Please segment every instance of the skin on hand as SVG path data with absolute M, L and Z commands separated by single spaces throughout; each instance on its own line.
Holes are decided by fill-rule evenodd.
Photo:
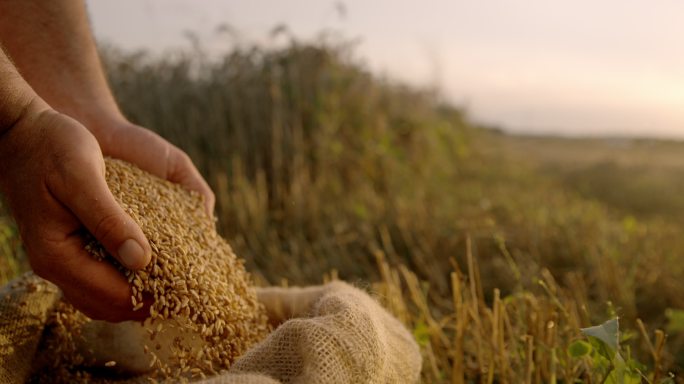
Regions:
M 0 41 L 12 57 L 16 66 L 37 94 L 56 110 L 74 118 L 85 126 L 96 138 L 104 155 L 125 160 L 159 177 L 179 184 L 204 196 L 208 214 L 212 214 L 215 198 L 210 188 L 185 153 L 151 131 L 128 122 L 119 109 L 106 80 L 90 28 L 84 0 L 57 0 L 53 1 L 23 0 L 7 2 L 0 1 Z
M 211 216 L 215 205 L 215 195 L 187 154 L 152 131 L 128 122 L 121 114 L 110 112 L 111 119 L 102 118 L 103 114 L 88 127 L 96 137 L 104 155 L 127 161 L 154 175 L 182 186 L 189 190 L 198 192 L 203 197 L 207 213 Z
M 98 142 L 88 130 L 75 120 L 51 109 L 37 97 L 24 112 L 18 122 L 0 136 L 0 186 L 18 225 L 30 263 L 35 273 L 53 282 L 61 288 L 67 300 L 91 318 L 112 321 L 141 320 L 146 317 L 146 310 L 132 311 L 131 289 L 123 274 L 106 261 L 97 261 L 84 250 L 83 230 L 89 230 L 107 251 L 124 265 L 132 269 L 142 268 L 149 263 L 151 256 L 150 245 L 138 225 L 120 207 L 109 190 L 104 177 L 105 165 Z
M 127 265 L 121 256 L 135 253 L 137 243 L 125 242 L 127 238 L 137 239 L 144 249 L 145 260 L 149 260 L 149 246 L 138 226 L 118 206 L 105 184 L 103 155 L 125 160 L 159 177 L 179 184 L 204 196 L 208 214 L 213 212 L 215 196 L 185 153 L 151 131 L 128 122 L 120 111 L 106 81 L 88 22 L 84 0 L 23 1 L 0 1 L 0 43 L 14 60 L 11 64 L 0 48 L 0 182 L 20 229 L 34 272 L 58 284 L 72 303 L 91 317 L 115 321 L 144 317 L 144 310 L 131 313 L 130 288 L 120 273 L 107 263 L 97 262 L 85 253 L 79 233 L 85 226 L 104 245 L 108 252 Z M 14 123 L 27 97 L 38 100 L 18 123 Z M 6 126 L 13 126 L 10 130 L 3 132 Z

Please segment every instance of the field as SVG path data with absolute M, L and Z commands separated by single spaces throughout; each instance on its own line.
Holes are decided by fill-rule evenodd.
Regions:
M 407 87 L 367 72 L 346 44 L 321 41 L 306 43 L 294 41 L 283 49 L 241 48 L 216 61 L 205 60 L 200 49 L 162 58 L 120 52 L 110 48 L 103 52 L 112 85 L 124 111 L 133 121 L 157 131 L 190 154 L 216 192 L 219 227 L 261 284 L 312 284 L 337 278 L 368 288 L 413 331 L 424 352 L 423 382 L 549 383 L 683 382 L 684 368 L 684 239 L 681 234 L 684 209 L 684 142 L 611 139 L 570 139 L 512 136 L 469 124 L 466 112 L 442 102 L 435 92 Z M 26 267 L 16 233 L 7 217 L 0 216 L 1 279 L 6 280 Z M 622 366 L 611 352 L 606 357 L 596 340 L 585 338 L 579 330 L 618 317 L 620 322 Z

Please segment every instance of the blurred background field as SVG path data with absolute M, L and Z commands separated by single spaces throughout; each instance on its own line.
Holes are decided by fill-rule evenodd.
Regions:
M 684 204 L 684 142 L 608 138 L 580 139 L 516 136 L 470 123 L 466 111 L 445 102 L 437 91 L 406 86 L 371 73 L 357 59 L 351 44 L 325 38 L 310 42 L 292 41 L 280 49 L 242 46 L 217 59 L 207 59 L 200 47 L 160 57 L 105 48 L 102 53 L 112 86 L 123 110 L 132 121 L 154 130 L 189 153 L 216 192 L 219 228 L 261 284 L 313 284 L 338 277 L 369 289 L 413 331 L 424 352 L 423 382 L 611 382 L 608 373 L 612 368 L 592 355 L 576 355 L 569 346 L 583 338 L 578 330 L 620 316 L 624 353 L 632 371 L 644 373 L 631 382 L 659 382 L 684 373 L 684 276 L 682 224 Z M 0 216 L 0 277 L 5 281 L 26 268 L 17 234 L 7 214 Z

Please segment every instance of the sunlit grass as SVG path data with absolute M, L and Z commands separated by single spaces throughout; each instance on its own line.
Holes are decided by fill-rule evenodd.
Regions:
M 219 228 L 261 282 L 273 284 L 311 284 L 335 276 L 372 289 L 382 302 L 413 331 L 424 352 L 424 382 L 600 382 L 606 375 L 589 357 L 571 357 L 567 347 L 583 337 L 579 330 L 619 315 L 631 361 L 640 361 L 649 380 L 666 379 L 668 371 L 682 371 L 681 336 L 674 330 L 664 345 L 655 330 L 667 327 L 666 310 L 684 308 L 684 265 L 680 260 L 684 247 L 679 225 L 618 209 L 594 193 L 570 188 L 566 172 L 554 178 L 539 165 L 546 159 L 536 151 L 522 151 L 507 138 L 471 126 L 460 110 L 443 104 L 433 92 L 408 88 L 373 76 L 360 66 L 347 46 L 322 42 L 310 44 L 293 43 L 280 51 L 248 48 L 228 53 L 221 62 L 207 62 L 189 53 L 161 59 L 110 51 L 105 55 L 111 83 L 124 110 L 133 121 L 155 130 L 189 152 L 216 192 Z M 637 201 L 638 195 L 619 195 L 627 201 Z

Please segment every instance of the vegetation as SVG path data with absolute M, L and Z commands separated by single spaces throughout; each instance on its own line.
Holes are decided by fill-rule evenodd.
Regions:
M 677 213 L 684 213 L 679 164 L 684 164 L 683 143 L 655 143 L 670 148 L 670 158 L 657 155 L 641 142 L 629 142 L 623 151 L 614 151 L 615 141 L 514 137 L 472 126 L 462 111 L 443 103 L 432 91 L 415 89 L 372 75 L 359 64 L 348 45 L 321 40 L 307 45 L 293 40 L 286 48 L 239 47 L 218 61 L 206 60 L 200 49 L 163 58 L 106 50 L 105 57 L 111 83 L 124 111 L 133 121 L 155 130 L 190 154 L 217 193 L 219 227 L 262 284 L 311 284 L 338 277 L 367 287 L 413 331 L 424 352 L 424 382 L 564 382 L 671 382 L 670 372 L 684 376 L 684 311 L 684 264 L 680 260 L 684 245 Z M 580 330 L 620 317 L 619 346 L 607 348 L 605 342 Z M 12 231 L 0 249 L 21 261 Z M 1 230 L 12 228 L 0 220 Z

